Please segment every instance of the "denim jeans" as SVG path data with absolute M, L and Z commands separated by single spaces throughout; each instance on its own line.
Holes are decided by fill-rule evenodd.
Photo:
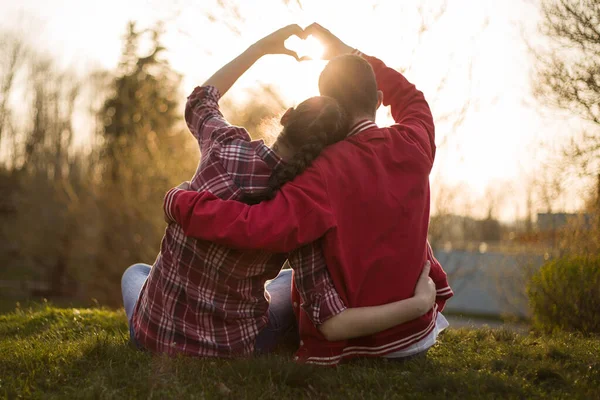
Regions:
M 285 269 L 280 271 L 277 277 L 266 284 L 266 288 L 271 298 L 268 311 L 269 320 L 267 326 L 260 331 L 256 339 L 255 348 L 256 353 L 262 354 L 272 352 L 278 345 L 284 342 L 291 342 L 298 343 L 299 341 L 296 319 L 293 310 L 291 295 L 292 269 Z
M 138 263 L 140 264 L 135 264 L 129 267 L 124 273 L 121 280 L 121 287 L 124 307 L 128 322 L 131 342 L 137 346 L 137 342 L 135 340 L 133 328 L 131 322 L 133 312 L 143 286 L 151 270 L 151 266 L 146 264 Z
M 269 317 L 268 325 L 259 332 L 255 344 L 255 351 L 260 354 L 271 352 L 285 337 L 293 341 L 297 341 L 297 328 L 291 300 L 292 269 L 281 270 L 276 278 L 266 284 L 266 289 L 269 293 L 271 298 L 268 311 Z M 144 264 L 134 264 L 125 271 L 122 277 L 121 283 L 123 302 L 129 326 L 130 336 L 132 343 L 139 347 L 136 342 L 131 320 L 135 306 L 143 286 L 151 270 L 151 266 Z

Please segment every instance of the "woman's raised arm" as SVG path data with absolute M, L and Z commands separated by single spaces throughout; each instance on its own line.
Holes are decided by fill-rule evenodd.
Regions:
M 259 59 L 263 56 L 269 54 L 280 54 L 289 55 L 299 60 L 301 60 L 295 52 L 286 48 L 284 42 L 290 37 L 294 35 L 301 37 L 305 34 L 301 27 L 295 24 L 289 25 L 274 32 L 255 43 L 233 60 L 224 66 L 208 79 L 202 86 L 213 86 L 217 88 L 222 97 L 238 79 Z

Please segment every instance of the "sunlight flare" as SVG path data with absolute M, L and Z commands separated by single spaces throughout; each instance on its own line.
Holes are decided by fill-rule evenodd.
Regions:
M 291 50 L 296 51 L 299 57 L 307 57 L 313 60 L 320 60 L 322 57 L 324 52 L 324 48 L 319 40 L 312 36 L 308 36 L 308 39 L 303 40 L 295 36 L 288 39 L 285 43 L 286 47 Z

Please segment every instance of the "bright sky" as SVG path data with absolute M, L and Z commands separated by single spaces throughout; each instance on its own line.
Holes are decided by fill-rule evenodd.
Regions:
M 316 20 L 349 44 L 384 60 L 389 66 L 406 69 L 406 75 L 426 94 L 437 120 L 437 141 L 440 146 L 432 179 L 433 195 L 436 181 L 466 185 L 469 196 L 475 198 L 491 187 L 501 191 L 515 191 L 515 196 L 502 216 L 509 219 L 517 208 L 524 213 L 522 178 L 578 125 L 559 114 L 540 113 L 530 94 L 531 62 L 522 34 L 534 41 L 538 12 L 527 0 L 449 0 L 446 12 L 425 34 L 418 36 L 420 21 L 414 1 L 381 0 L 375 8 L 370 1 L 322 0 L 303 0 L 301 9 L 295 0 L 290 0 L 288 8 L 279 0 L 243 1 L 220 1 L 238 5 L 242 21 L 232 21 L 231 16 L 213 1 L 104 0 L 100 2 L 83 0 L 0 0 L 0 24 L 24 29 L 40 48 L 45 48 L 67 65 L 74 65 L 83 70 L 96 66 L 115 68 L 121 51 L 121 40 L 127 21 L 133 19 L 145 27 L 160 18 L 167 19 L 165 40 L 173 67 L 184 75 L 184 90 L 188 92 L 217 69 L 259 38 L 289 23 L 297 23 L 304 27 Z M 321 61 L 298 63 L 284 56 L 272 56 L 261 61 L 244 76 L 230 95 L 239 97 L 243 89 L 263 82 L 276 85 L 291 105 L 317 93 L 317 76 L 325 64 Z M 444 122 L 443 115 L 461 107 L 467 100 L 472 104 L 463 123 L 456 128 Z M 576 198 L 564 201 L 566 209 L 578 206 Z M 378 118 L 380 124 L 390 123 L 383 111 Z M 448 82 L 442 91 L 436 90 L 445 76 Z M 242 34 L 237 36 L 227 25 L 226 21 Z M 421 1 L 435 9 L 436 1 Z M 205 15 L 211 13 L 212 22 Z

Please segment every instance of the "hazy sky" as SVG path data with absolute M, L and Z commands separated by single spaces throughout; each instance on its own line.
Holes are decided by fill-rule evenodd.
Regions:
M 286 7 L 279 1 L 223 1 L 238 4 L 241 20 L 236 21 L 213 1 L 105 0 L 101 2 L 84 0 L 0 0 L 0 23 L 6 27 L 18 28 L 41 48 L 55 55 L 65 65 L 75 66 L 82 70 L 97 66 L 112 68 L 117 64 L 121 50 L 121 40 L 128 20 L 136 20 L 144 27 L 159 19 L 167 19 L 165 39 L 173 67 L 184 75 L 184 91 L 188 92 L 218 68 L 265 34 L 288 23 L 299 23 L 302 27 L 317 20 L 351 45 L 380 58 L 394 68 L 407 68 L 406 76 L 424 91 L 438 120 L 437 140 L 441 145 L 432 177 L 453 184 L 464 183 L 475 198 L 489 187 L 523 193 L 522 178 L 574 129 L 578 129 L 578 124 L 557 113 L 541 113 L 531 95 L 532 62 L 523 37 L 536 41 L 537 10 L 528 0 L 449 0 L 446 12 L 424 35 L 418 36 L 420 22 L 414 1 L 381 0 L 376 8 L 368 1 L 344 1 L 304 0 L 300 9 L 294 0 Z M 275 56 L 261 61 L 240 82 L 231 96 L 240 96 L 243 88 L 255 85 L 260 81 L 276 85 L 291 104 L 317 93 L 317 77 L 325 62 L 317 61 L 299 64 L 285 57 Z M 443 123 L 442 115 L 462 107 L 466 100 L 472 105 L 462 126 L 453 127 Z M 436 90 L 445 76 L 448 81 L 439 95 Z M 577 206 L 577 199 L 567 199 L 564 206 Z M 515 206 L 508 205 L 504 216 L 514 214 Z M 389 122 L 383 112 L 378 122 L 382 124 Z M 437 2 L 427 1 L 428 6 Z

